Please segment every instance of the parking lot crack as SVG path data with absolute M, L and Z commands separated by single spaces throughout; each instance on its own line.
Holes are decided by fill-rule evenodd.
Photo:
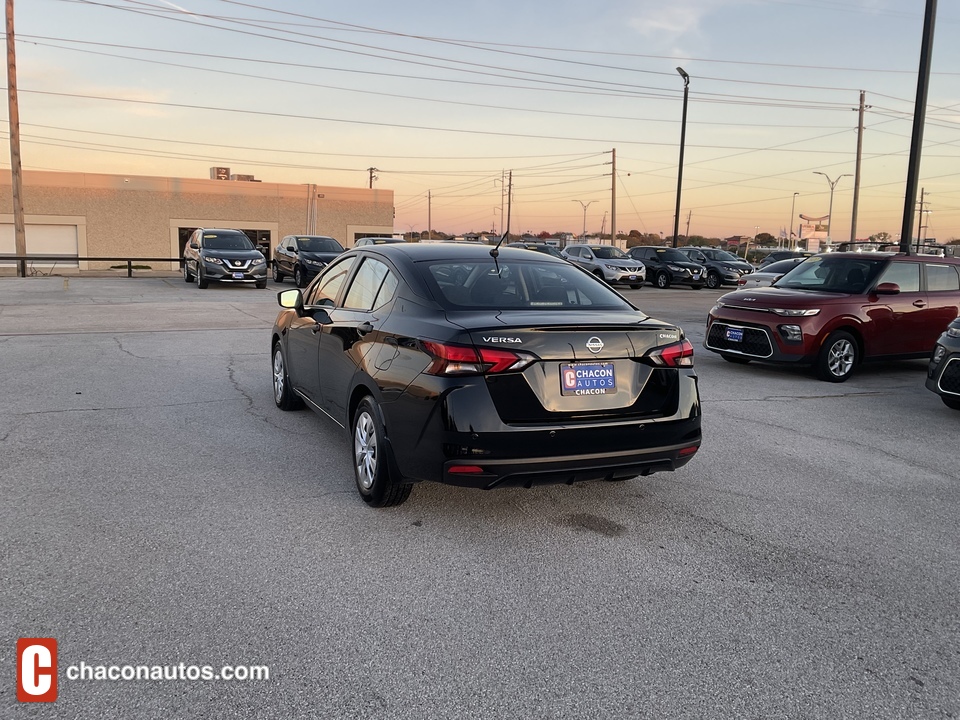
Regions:
M 253 314 L 248 312 L 237 306 L 231 304 L 230 307 L 238 312 L 261 322 L 266 326 L 272 324 L 267 321 L 264 321 L 263 318 L 257 316 Z
M 137 355 L 124 347 L 122 342 L 117 336 L 112 336 L 112 338 L 117 344 L 120 351 L 136 359 L 149 359 L 149 358 L 142 356 Z

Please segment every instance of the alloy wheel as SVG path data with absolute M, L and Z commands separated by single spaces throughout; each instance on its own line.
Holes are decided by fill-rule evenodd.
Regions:
M 831 374 L 836 377 L 843 377 L 851 372 L 855 358 L 855 350 L 851 342 L 844 338 L 840 338 L 830 346 L 828 353 L 827 365 Z
M 354 442 L 355 465 L 358 484 L 367 492 L 372 488 L 376 478 L 378 457 L 378 448 L 376 428 L 373 419 L 367 411 L 362 410 L 355 421 Z
M 275 396 L 275 401 L 278 405 L 282 401 L 285 383 L 284 366 L 282 352 L 278 346 L 274 352 L 273 371 L 273 380 Z

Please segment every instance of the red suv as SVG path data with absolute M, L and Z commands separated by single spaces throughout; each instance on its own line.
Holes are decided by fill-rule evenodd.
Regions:
M 863 359 L 928 358 L 943 328 L 960 315 L 960 259 L 920 255 L 845 252 L 819 255 L 802 262 L 770 287 L 739 291 L 723 295 L 709 313 L 704 347 L 732 362 L 746 363 L 752 360 L 813 365 L 820 380 L 843 383 Z

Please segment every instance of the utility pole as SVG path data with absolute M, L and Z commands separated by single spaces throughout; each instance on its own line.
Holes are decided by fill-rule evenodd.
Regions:
M 612 174 L 611 197 L 611 245 L 619 247 L 616 231 L 616 201 L 617 197 L 616 188 L 617 173 L 616 168 L 616 149 L 611 149 L 612 157 Z
M 432 197 L 431 190 L 428 190 L 428 221 L 427 223 L 428 239 L 432 239 Z
M 855 173 L 850 242 L 853 243 L 857 241 L 857 226 L 858 216 L 859 194 L 861 179 L 862 144 L 864 128 L 865 96 L 865 92 L 860 90 L 859 116 L 857 142 L 856 166 Z
M 923 218 L 925 200 L 924 202 L 925 194 L 925 188 L 921 188 L 920 199 L 918 206 L 918 214 L 916 250 L 916 254 L 920 254 L 921 236 L 924 227 Z
M 505 229 L 505 236 L 509 234 L 512 203 L 512 169 L 508 176 L 507 205 L 507 217 Z
M 16 63 L 15 50 L 14 17 L 14 0 L 6 0 L 7 81 L 8 87 L 8 104 L 10 136 L 11 173 L 15 239 L 15 254 L 19 256 L 26 255 L 25 232 L 25 225 L 22 200 L 22 181 Z M 24 260 L 18 263 L 18 275 L 26 276 L 26 265 Z
M 378 175 L 377 177 L 374 172 L 378 172 L 378 168 L 373 167 L 368 168 L 369 176 L 369 188 L 372 189 L 374 180 L 378 179 Z
M 794 192 L 793 197 L 790 215 L 790 221 L 788 233 L 788 241 L 789 249 L 791 250 L 795 249 L 795 245 L 793 229 L 793 224 L 796 198 L 799 194 L 799 192 Z
M 922 149 L 923 136 L 934 35 L 937 0 L 927 0 L 926 4 L 916 98 L 915 103 L 912 139 L 901 231 L 900 251 L 909 255 L 912 233 L 913 210 L 916 196 L 916 187 L 918 183 Z
M 686 231 L 685 236 L 687 239 L 688 244 L 689 242 L 689 235 L 690 223 L 692 214 L 692 210 L 689 210 L 687 219 L 686 224 Z

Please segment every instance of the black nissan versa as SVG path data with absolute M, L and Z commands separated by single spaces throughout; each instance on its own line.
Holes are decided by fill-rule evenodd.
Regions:
M 457 244 L 398 244 L 354 248 L 333 261 L 305 291 L 292 289 L 278 293 L 281 309 L 273 329 L 271 342 L 275 403 L 285 411 L 307 405 L 348 430 L 352 442 L 356 485 L 362 498 L 372 506 L 396 505 L 406 500 L 415 481 L 435 481 L 476 488 L 621 479 L 679 468 L 691 459 L 701 443 L 700 403 L 691 345 L 679 327 L 647 317 L 602 281 L 561 260 L 523 249 L 501 248 L 495 257 L 490 246 Z

